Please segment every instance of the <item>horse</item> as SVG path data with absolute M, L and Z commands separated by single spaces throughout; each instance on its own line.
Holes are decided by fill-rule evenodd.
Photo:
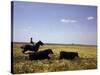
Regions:
M 53 51 L 51 49 L 47 49 L 43 51 L 39 51 L 35 53 L 30 53 L 29 56 L 29 60 L 39 60 L 46 59 L 50 59 L 50 56 L 48 55 L 53 54 Z
M 77 57 L 78 59 L 79 57 L 79 56 L 77 52 L 69 52 L 61 51 L 60 54 L 60 58 L 58 59 L 66 59 L 71 60 Z
M 44 45 L 44 43 L 40 41 L 39 41 L 34 45 L 25 45 L 20 47 L 25 50 L 21 51 L 24 53 L 27 51 L 31 51 L 34 52 L 32 51 L 37 52 L 38 51 L 40 46 Z

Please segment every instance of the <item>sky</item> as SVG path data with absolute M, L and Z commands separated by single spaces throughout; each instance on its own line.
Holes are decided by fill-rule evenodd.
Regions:
M 83 44 L 96 45 L 97 43 L 97 7 L 95 6 L 89 6 L 79 5 L 61 4 L 44 3 L 28 2 L 14 1 L 14 6 L 13 4 L 14 9 L 13 14 L 13 41 L 16 42 L 29 42 L 31 37 L 32 37 L 34 42 L 36 42 L 40 40 L 45 43 L 54 43 L 69 44 L 73 44 L 71 43 L 78 44 Z

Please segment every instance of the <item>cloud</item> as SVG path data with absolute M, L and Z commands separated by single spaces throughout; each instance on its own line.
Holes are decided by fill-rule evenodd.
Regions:
M 66 19 L 61 19 L 61 22 L 66 23 L 76 23 L 77 21 L 78 20 Z
M 22 31 L 26 32 L 30 32 L 28 31 L 32 30 L 32 27 L 30 26 L 23 28 Z
M 87 20 L 93 20 L 95 18 L 93 16 L 89 16 L 88 18 L 87 16 Z

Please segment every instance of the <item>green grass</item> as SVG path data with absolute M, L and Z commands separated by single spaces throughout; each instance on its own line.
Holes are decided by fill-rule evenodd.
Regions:
M 18 73 L 16 74 L 21 73 L 34 73 L 39 72 L 37 73 L 42 72 L 49 72 L 62 71 L 77 70 L 95 69 L 97 68 L 97 48 L 96 46 L 92 46 L 78 45 L 51 45 L 53 44 L 49 45 L 45 45 L 41 47 L 40 46 L 40 50 L 48 49 L 48 48 L 53 50 L 54 54 L 51 59 L 37 60 L 30 61 L 28 58 L 28 56 L 27 56 L 22 53 L 22 49 L 20 47 L 24 44 L 14 44 L 13 47 L 14 47 L 13 50 L 13 70 L 15 74 Z M 79 59 L 69 60 L 64 60 L 66 59 L 59 60 L 59 55 L 60 51 L 67 51 L 78 52 L 79 54 L 80 59 L 79 57 Z

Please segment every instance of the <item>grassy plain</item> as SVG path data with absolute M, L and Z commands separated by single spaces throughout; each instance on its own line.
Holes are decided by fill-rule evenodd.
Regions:
M 14 43 L 13 46 L 13 64 L 12 62 L 13 68 L 13 73 L 17 74 L 22 73 L 34 73 L 39 72 L 37 73 L 44 72 L 50 72 L 63 71 L 76 70 L 80 70 L 95 69 L 97 68 L 97 46 L 87 45 L 75 45 L 71 44 L 67 45 L 59 44 L 45 44 L 44 46 L 40 47 L 40 50 L 48 49 L 52 49 L 54 53 L 54 54 L 51 59 L 37 60 L 30 61 L 28 58 L 28 56 L 27 56 L 22 53 L 22 49 L 20 48 L 23 44 Z M 63 59 L 59 60 L 59 55 L 60 51 L 65 51 L 69 52 L 67 51 L 78 52 L 79 54 L 80 59 L 79 57 L 79 59 L 69 60 L 67 60 Z

